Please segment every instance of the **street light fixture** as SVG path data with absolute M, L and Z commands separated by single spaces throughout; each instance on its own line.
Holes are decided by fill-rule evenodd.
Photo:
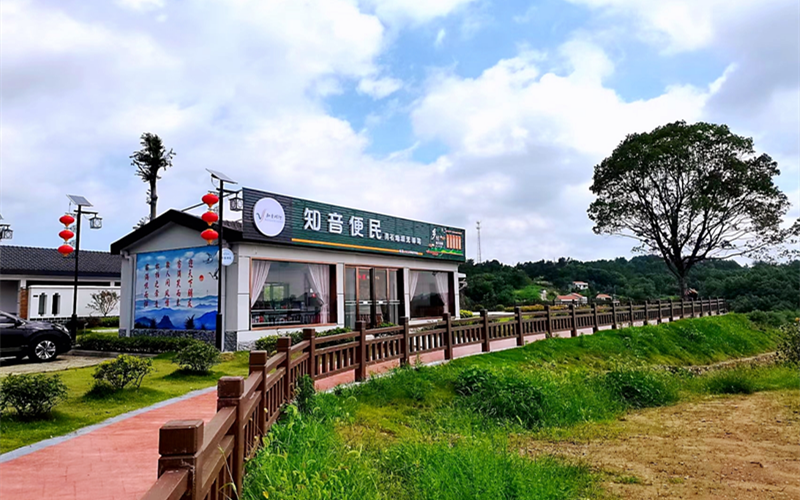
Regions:
M 223 243 L 224 207 L 223 200 L 225 193 L 234 194 L 234 191 L 226 191 L 224 188 L 225 183 L 234 184 L 238 183 L 221 172 L 208 169 L 207 170 L 211 175 L 212 179 L 216 179 L 219 183 L 219 218 L 217 222 L 218 230 L 218 275 L 218 288 L 216 324 L 216 346 L 221 352 L 224 348 L 223 336 L 222 295 L 223 265 L 222 263 Z
M 243 199 L 239 196 L 238 192 L 234 197 L 230 198 L 230 207 L 231 211 L 233 211 L 238 212 L 243 210 L 244 206 Z
M 100 229 L 102 226 L 102 221 L 97 212 L 84 210 L 84 208 L 93 206 L 85 197 L 77 195 L 67 195 L 71 205 L 73 204 L 77 207 L 75 211 L 77 224 L 75 234 L 75 259 L 73 289 L 73 310 L 70 325 L 70 331 L 74 341 L 77 337 L 77 324 L 78 326 L 77 311 L 78 282 L 79 272 L 80 239 L 81 231 L 81 222 L 84 215 L 93 216 L 89 220 L 91 229 Z
M 13 231 L 9 224 L 0 223 L 0 239 L 7 239 L 9 240 L 13 238 Z M 1 214 L 0 216 L 0 221 L 4 219 Z

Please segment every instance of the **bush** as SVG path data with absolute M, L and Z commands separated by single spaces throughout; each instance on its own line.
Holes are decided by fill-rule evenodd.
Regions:
M 303 340 L 303 335 L 302 331 L 296 331 L 281 335 L 271 335 L 260 338 L 255 342 L 255 350 L 266 351 L 270 354 L 277 352 L 277 345 L 279 337 L 290 337 L 292 341 L 291 344 L 295 345 Z
M 765 311 L 757 310 L 748 313 L 747 316 L 752 322 L 760 325 L 775 328 L 779 328 L 785 325 L 794 323 L 797 317 L 800 312 L 791 310 L 775 311 Z
M 461 402 L 468 408 L 490 418 L 519 423 L 528 428 L 535 428 L 540 426 L 545 416 L 544 394 L 532 381 L 515 375 L 503 374 L 497 374 L 484 370 L 472 368 L 462 371 L 457 378 L 455 385 L 457 393 L 462 397 Z
M 462 309 L 461 311 L 460 309 L 460 318 L 472 318 L 474 315 L 475 314 L 471 311 Z
M 210 370 L 212 366 L 219 364 L 221 360 L 220 353 L 215 347 L 203 342 L 195 342 L 180 350 L 172 361 L 179 365 L 183 369 L 200 373 L 206 373 Z
M 307 415 L 312 413 L 314 406 L 315 395 L 316 393 L 313 379 L 308 375 L 304 375 L 297 381 L 296 398 L 296 404 L 301 414 Z
M 100 317 L 88 317 L 86 320 L 86 327 L 89 328 L 96 328 L 100 326 L 102 322 Z
M 100 326 L 101 326 L 105 328 L 110 328 L 119 327 L 119 317 L 105 317 L 100 319 Z
M 79 337 L 78 342 L 82 349 L 109 352 L 140 353 L 157 354 L 167 352 L 176 352 L 190 345 L 201 341 L 191 338 L 185 337 L 153 337 L 147 336 L 125 337 L 112 337 L 95 334 L 87 334 Z
M 751 377 L 743 369 L 739 369 L 719 371 L 708 376 L 705 382 L 706 387 L 709 392 L 713 394 L 752 394 L 756 389 L 755 384 Z
M 796 318 L 793 323 L 783 325 L 781 328 L 782 337 L 777 350 L 779 360 L 789 365 L 800 366 L 800 322 Z
M 59 375 L 49 376 L 42 374 L 29 374 L 15 375 L 11 374 L 0 381 L 0 410 L 4 411 L 8 407 L 14 408 L 19 416 L 25 418 L 35 418 L 48 414 L 57 403 L 66 398 L 67 392 L 66 386 Z
M 604 385 L 611 390 L 613 394 L 627 406 L 635 408 L 653 407 L 666 405 L 677 401 L 678 397 L 677 391 L 666 382 L 664 375 L 653 370 L 642 368 L 629 368 L 623 367 L 611 371 L 604 376 Z
M 116 359 L 103 362 L 96 369 L 93 375 L 96 386 L 100 386 L 107 385 L 116 390 L 120 390 L 130 385 L 136 388 L 140 387 L 143 378 L 149 373 L 153 371 L 152 360 L 124 354 L 120 354 Z
M 529 312 L 544 311 L 544 305 L 537 304 L 535 305 L 528 305 L 520 306 L 522 312 Z M 505 307 L 504 310 L 506 312 L 515 312 L 515 307 Z

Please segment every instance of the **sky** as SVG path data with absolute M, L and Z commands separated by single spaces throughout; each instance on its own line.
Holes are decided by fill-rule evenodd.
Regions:
M 14 228 L 13 244 L 56 248 L 60 243 L 58 218 L 68 209 L 67 193 L 84 195 L 105 219 L 102 230 L 82 232 L 82 249 L 106 250 L 147 214 L 146 185 L 135 174 L 129 158 L 144 131 L 157 134 L 178 154 L 159 182 L 159 212 L 194 205 L 212 185 L 205 168 L 222 171 L 246 187 L 467 229 L 467 257 L 477 258 L 476 221 L 481 220 L 482 258 L 511 263 L 563 257 L 584 260 L 631 256 L 632 239 L 595 235 L 586 211 L 593 198 L 589 189 L 594 168 L 627 135 L 678 120 L 727 123 L 736 134 L 754 137 L 757 150 L 773 156 L 782 171 L 777 183 L 794 204 L 789 217 L 800 217 L 800 3 L 795 0 L 396 0 L 4 0 L 0 6 L 0 215 Z

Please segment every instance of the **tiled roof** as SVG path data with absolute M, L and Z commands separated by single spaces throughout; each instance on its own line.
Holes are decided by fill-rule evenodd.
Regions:
M 0 274 L 36 275 L 41 276 L 73 276 L 75 263 L 74 253 L 67 257 L 63 257 L 55 248 L 44 248 L 1 245 L 0 250 Z M 108 277 L 119 278 L 121 273 L 121 259 L 119 255 L 113 255 L 107 252 L 81 250 L 79 260 L 79 276 L 85 276 Z

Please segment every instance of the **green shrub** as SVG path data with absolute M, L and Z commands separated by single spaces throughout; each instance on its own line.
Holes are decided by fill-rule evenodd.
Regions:
M 515 375 L 505 374 L 498 374 L 484 370 L 476 369 L 467 369 L 460 373 L 455 383 L 456 391 L 461 397 L 461 403 L 470 409 L 490 418 L 519 423 L 526 427 L 531 428 L 539 427 L 545 415 L 544 394 L 532 381 Z
M 129 385 L 138 388 L 146 375 L 153 371 L 151 359 L 122 354 L 113 360 L 106 361 L 98 365 L 93 375 L 96 385 L 107 385 L 116 390 L 120 390 Z
M 215 347 L 203 342 L 195 342 L 180 350 L 172 361 L 179 365 L 183 369 L 200 373 L 206 373 L 210 370 L 212 366 L 219 364 L 221 360 L 220 353 Z
M 258 339 L 255 343 L 255 350 L 266 351 L 270 354 L 277 352 L 277 345 L 279 337 L 288 337 L 292 340 L 291 344 L 295 345 L 299 343 L 303 340 L 303 331 L 294 331 L 283 335 L 269 335 Z
M 800 321 L 796 320 L 789 324 L 784 324 L 781 328 L 782 337 L 779 343 L 777 351 L 779 360 L 789 365 L 800 366 Z
M 25 374 L 17 375 L 11 374 L 0 381 L 0 410 L 4 411 L 9 407 L 15 408 L 18 417 L 29 418 L 35 418 L 48 414 L 57 403 L 66 398 L 67 392 L 66 386 L 59 375 L 49 376 L 42 374 Z
M 463 396 L 468 396 L 486 391 L 489 387 L 490 381 L 492 375 L 488 370 L 475 367 L 471 367 L 461 371 L 454 385 L 456 394 Z
M 316 391 L 314 381 L 309 375 L 304 375 L 297 381 L 296 396 L 296 405 L 301 414 L 307 415 L 313 413 Z
M 475 315 L 474 314 L 473 312 L 468 310 L 463 309 L 461 310 L 460 311 L 460 318 L 471 318 Z
M 119 317 L 105 317 L 100 319 L 100 326 L 107 328 L 110 328 L 119 327 Z
M 98 334 L 88 334 L 79 336 L 78 342 L 82 349 L 107 352 L 138 353 L 157 354 L 167 352 L 176 352 L 191 344 L 201 342 L 195 339 L 186 337 L 160 337 L 156 336 L 152 337 L 148 336 L 124 337 L 111 337 Z
M 98 317 L 88 317 L 86 320 L 86 328 L 96 328 L 100 326 L 102 322 L 102 318 Z
M 660 373 L 650 369 L 621 367 L 606 373 L 603 381 L 605 386 L 610 389 L 615 396 L 627 406 L 635 408 L 662 406 L 675 402 L 678 398 L 677 390 L 668 383 L 666 374 Z
M 800 312 L 791 310 L 773 311 L 765 311 L 758 310 L 747 313 L 747 317 L 754 323 L 763 326 L 774 328 L 779 328 L 787 324 L 791 324 L 795 322 L 795 320 Z
M 708 391 L 713 394 L 751 394 L 756 391 L 755 383 L 751 375 L 741 368 L 730 370 L 721 370 L 708 375 L 705 379 L 705 385 Z

